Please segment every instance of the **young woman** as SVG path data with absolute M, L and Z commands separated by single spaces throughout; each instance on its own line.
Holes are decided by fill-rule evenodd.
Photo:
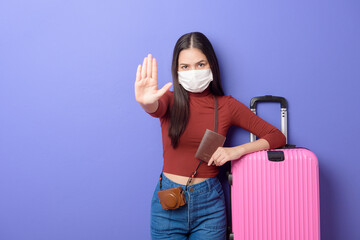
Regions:
M 198 239 L 215 240 L 226 239 L 226 216 L 224 196 L 220 183 L 217 178 L 218 167 L 229 161 L 239 158 L 245 154 L 261 150 L 280 147 L 285 145 L 285 136 L 276 128 L 255 115 L 244 105 L 231 96 L 225 96 L 221 84 L 219 65 L 213 48 L 206 36 L 198 32 L 191 32 L 180 37 L 174 48 L 172 64 L 173 92 L 169 91 L 172 83 L 168 83 L 158 90 L 157 67 L 156 59 L 149 54 L 137 69 L 135 88 L 135 97 L 143 109 L 152 116 L 160 119 L 162 132 L 164 165 L 162 174 L 153 196 L 151 208 L 151 233 L 152 239 Z M 206 129 L 214 130 L 214 114 L 217 109 L 218 115 L 218 133 L 225 137 L 230 126 L 235 125 L 251 132 L 260 138 L 256 141 L 233 147 L 219 147 L 212 156 L 208 163 L 202 162 L 194 157 Z M 175 209 L 165 210 L 159 202 L 158 191 L 165 189 L 170 189 L 180 186 L 186 198 L 186 204 Z M 186 185 L 197 168 L 196 173 L 190 184 Z M 218 104 L 215 110 L 215 100 Z

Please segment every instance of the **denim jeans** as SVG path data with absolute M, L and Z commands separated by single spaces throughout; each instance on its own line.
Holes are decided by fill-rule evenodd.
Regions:
M 164 210 L 159 202 L 158 195 L 157 193 L 160 189 L 160 184 L 158 183 L 154 192 L 151 205 L 151 236 L 153 240 L 159 239 L 184 240 L 182 239 L 197 240 L 225 240 L 227 227 L 226 220 L 225 200 L 221 184 L 217 177 L 211 178 L 197 184 L 191 185 L 188 188 L 185 192 L 185 185 L 178 184 L 172 181 L 162 174 L 162 190 L 179 186 L 183 187 L 187 203 L 183 206 L 174 210 Z

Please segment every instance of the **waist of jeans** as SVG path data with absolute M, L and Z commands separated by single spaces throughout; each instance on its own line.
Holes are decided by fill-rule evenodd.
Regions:
M 188 186 L 187 191 L 195 194 L 196 193 L 201 193 L 208 192 L 214 189 L 214 188 L 218 190 L 222 187 L 220 182 L 217 177 L 212 177 L 214 178 L 209 178 L 199 183 Z M 181 186 L 184 191 L 185 191 L 186 187 L 186 185 L 179 184 L 173 181 L 168 178 L 163 174 L 162 175 L 162 189 L 167 189 Z

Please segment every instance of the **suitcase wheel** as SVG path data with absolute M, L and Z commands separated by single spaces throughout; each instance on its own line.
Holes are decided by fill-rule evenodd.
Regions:
M 229 236 L 229 240 L 234 240 L 234 234 L 232 232 Z
M 228 182 L 230 186 L 231 186 L 233 182 L 233 178 L 231 173 L 228 173 Z

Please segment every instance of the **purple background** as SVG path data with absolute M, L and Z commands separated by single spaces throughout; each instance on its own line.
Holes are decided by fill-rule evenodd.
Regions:
M 262 1 L 258 0 L 230 1 L 120 1 L 110 0 L 72 1 L 18 0 L 20 1 L 0 1 L 0 240 L 82 240 L 149 239 L 150 202 L 162 165 L 162 147 L 159 121 L 147 115 L 135 101 L 133 88 L 137 66 L 148 53 L 152 53 L 158 60 L 160 86 L 171 80 L 170 67 L 173 48 L 176 41 L 182 34 L 192 31 L 200 31 L 206 34 L 215 48 L 220 63 L 225 91 L 247 105 L 253 96 L 269 94 L 284 96 L 289 100 L 289 142 L 311 149 L 319 158 L 320 171 L 321 223 L 322 239 L 330 240 L 347 239 L 360 239 L 359 217 L 360 213 L 359 136 L 360 101 L 358 96 L 360 75 L 360 1 L 348 0 Z M 260 116 L 276 125 L 278 118 L 278 105 L 264 104 L 259 107 Z M 248 141 L 248 132 L 232 128 L 227 144 L 232 145 Z

